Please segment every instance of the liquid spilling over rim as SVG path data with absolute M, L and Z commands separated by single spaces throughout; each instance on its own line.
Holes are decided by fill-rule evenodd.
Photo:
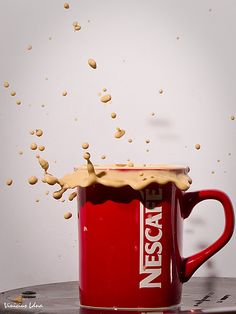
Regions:
M 106 186 L 119 188 L 117 187 L 129 186 L 136 190 L 140 190 L 152 183 L 155 183 L 163 185 L 172 182 L 181 190 L 186 190 L 189 188 L 192 181 L 188 175 L 189 167 L 173 165 L 163 165 L 157 164 L 143 165 L 134 164 L 102 165 L 93 165 L 89 159 L 86 166 L 82 166 L 76 169 L 73 173 L 66 175 L 58 181 L 61 186 L 61 189 L 58 193 L 64 192 L 67 188 L 86 187 L 96 184 L 100 184 Z

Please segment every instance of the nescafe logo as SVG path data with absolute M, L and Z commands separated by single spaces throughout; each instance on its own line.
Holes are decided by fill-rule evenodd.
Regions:
M 141 192 L 144 202 L 144 204 L 140 202 L 140 259 L 139 272 L 142 276 L 145 275 L 145 276 L 139 283 L 139 288 L 161 288 L 161 282 L 159 278 L 162 272 L 162 245 L 161 241 L 162 237 L 162 206 L 154 206 L 158 201 L 162 200 L 162 188 L 158 189 L 147 189 Z

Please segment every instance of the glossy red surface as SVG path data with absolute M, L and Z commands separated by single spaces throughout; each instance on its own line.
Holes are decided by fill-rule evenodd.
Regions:
M 182 282 L 186 281 L 199 266 L 226 243 L 232 234 L 234 223 L 232 206 L 228 198 L 222 192 L 206 191 L 191 193 L 183 193 L 176 188 L 174 184 L 161 185 L 153 184 L 141 191 L 136 191 L 128 186 L 121 188 L 113 188 L 97 185 L 78 189 L 79 201 L 79 281 L 80 299 L 81 305 L 102 308 L 158 308 L 174 306 L 180 303 L 181 299 Z M 218 241 L 207 249 L 187 259 L 182 259 L 182 243 L 183 221 L 190 213 L 193 206 L 202 200 L 209 198 L 215 198 L 222 202 L 226 215 L 226 228 L 224 233 Z

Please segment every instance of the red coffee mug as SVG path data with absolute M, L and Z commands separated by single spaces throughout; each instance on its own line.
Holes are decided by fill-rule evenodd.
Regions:
M 178 307 L 181 301 L 182 283 L 186 282 L 201 265 L 227 243 L 233 234 L 234 226 L 234 215 L 231 201 L 225 193 L 215 190 L 206 190 L 195 192 L 184 192 L 178 189 L 174 183 L 160 184 L 152 183 L 141 190 L 135 190 L 128 186 L 116 188 L 97 184 L 87 187 L 78 187 L 79 227 L 79 283 L 80 303 L 82 307 L 111 309 L 136 310 L 172 309 Z M 207 199 L 214 199 L 219 201 L 223 206 L 225 217 L 225 228 L 221 236 L 211 245 L 198 253 L 186 258 L 182 258 L 182 246 L 183 220 L 188 217 L 196 204 Z M 127 169 L 123 171 L 133 171 Z

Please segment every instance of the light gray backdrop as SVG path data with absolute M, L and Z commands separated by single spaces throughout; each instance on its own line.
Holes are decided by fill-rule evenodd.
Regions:
M 126 162 L 127 158 L 135 162 L 180 163 L 190 165 L 193 183 L 190 191 L 206 188 L 217 188 L 225 191 L 236 205 L 236 177 L 235 146 L 236 120 L 231 120 L 231 116 L 236 114 L 236 68 L 235 63 L 236 47 L 235 40 L 236 36 L 235 1 L 225 0 L 176 1 L 142 0 L 91 0 L 69 1 L 70 8 L 65 10 L 63 1 L 17 0 L 0 1 L 0 37 L 1 41 L 0 60 L 0 113 L 1 139 L 0 187 L 1 205 L 0 234 L 0 291 L 28 285 L 78 279 L 76 201 L 57 201 L 45 193 L 48 189 L 51 193 L 55 190 L 40 182 L 34 186 L 28 185 L 27 178 L 33 174 L 42 179 L 42 172 L 35 157 L 37 151 L 31 151 L 29 147 L 32 142 L 45 145 L 46 149 L 40 155 L 49 161 L 51 172 L 59 176 L 71 171 L 75 165 L 83 164 L 81 142 L 89 141 L 92 160 L 96 163 L 101 163 L 100 155 L 107 155 L 105 162 Z M 193 253 L 215 240 L 222 231 L 224 218 L 220 205 L 213 200 L 197 205 L 191 218 L 186 221 L 184 235 L 184 250 L 185 256 Z M 235 235 L 229 244 L 195 273 L 199 276 L 236 276 Z M 104 105 L 99 100 L 98 94 L 105 86 L 111 94 L 113 103 Z M 113 135 L 116 127 L 124 128 L 127 134 L 118 141 Z M 42 128 L 45 134 L 39 138 L 29 134 L 30 129 Z M 86 62 L 90 58 L 95 58 L 98 66 L 96 70 L 91 69 Z M 64 220 L 63 213 L 70 210 L 74 216 L 68 221 Z M 81 30 L 75 32 L 72 25 L 75 20 L 81 24 Z M 13 179 L 13 186 L 6 186 L 5 181 L 9 178 Z M 117 112 L 117 119 L 113 120 L 109 116 L 112 111 Z M 200 151 L 195 149 L 196 142 L 202 145 Z M 9 88 L 3 88 L 4 81 L 9 81 Z M 11 91 L 15 91 L 17 96 L 10 96 Z M 128 143 L 128 138 L 133 138 L 133 144 Z M 62 96 L 63 90 L 67 90 L 67 96 Z M 21 99 L 21 106 L 15 103 Z M 150 138 L 150 145 L 144 142 Z

